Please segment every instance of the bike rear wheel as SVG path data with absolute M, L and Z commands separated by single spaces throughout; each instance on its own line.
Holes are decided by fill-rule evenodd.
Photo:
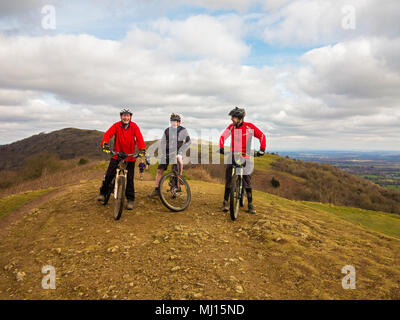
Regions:
M 183 177 L 178 177 L 174 172 L 170 172 L 162 177 L 160 181 L 159 187 L 160 193 L 160 198 L 162 202 L 166 207 L 172 211 L 178 212 L 185 210 L 189 206 L 191 199 L 191 193 L 189 185 Z M 180 191 L 177 186 L 180 185 Z M 177 185 L 176 178 L 178 182 Z
M 115 220 L 119 220 L 122 214 L 124 202 L 125 194 L 125 184 L 126 186 L 125 177 L 123 176 L 117 178 L 117 188 L 116 195 L 114 203 L 114 218 Z
M 236 175 L 232 179 L 231 185 L 230 200 L 230 216 L 233 221 L 237 219 L 239 211 L 239 207 L 241 198 L 242 188 L 241 181 L 241 177 Z

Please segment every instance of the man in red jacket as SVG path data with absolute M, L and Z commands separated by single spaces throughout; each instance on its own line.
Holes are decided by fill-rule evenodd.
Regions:
M 115 152 L 123 152 L 129 154 L 135 153 L 135 146 L 137 145 L 141 155 L 145 157 L 145 150 L 146 148 L 144 140 L 140 130 L 136 123 L 131 121 L 132 113 L 129 109 L 123 109 L 120 113 L 121 120 L 110 127 L 105 134 L 101 143 L 103 150 L 109 153 L 110 148 L 108 144 L 110 139 L 115 135 L 115 147 L 114 145 Z M 126 196 L 128 200 L 127 207 L 128 210 L 132 210 L 135 196 L 134 191 L 134 171 L 136 159 L 129 157 L 125 160 L 127 163 L 127 179 Z M 100 193 L 97 199 L 99 201 L 104 201 L 104 197 L 112 180 L 115 176 L 118 164 L 117 155 L 114 155 L 111 159 L 105 176 L 102 185 L 100 189 Z
M 229 116 L 231 116 L 232 123 L 224 131 L 220 138 L 220 153 L 224 154 L 224 144 L 226 139 L 230 136 L 232 137 L 231 150 L 233 152 L 240 152 L 244 155 L 249 155 L 250 151 L 252 137 L 255 136 L 260 142 L 260 149 L 258 152 L 258 156 L 264 155 L 266 147 L 266 136 L 253 124 L 248 122 L 244 122 L 245 110 L 237 107 L 229 112 Z M 228 202 L 232 177 L 232 164 L 228 164 L 226 168 L 226 176 L 224 200 L 222 211 L 229 211 Z M 243 175 L 244 189 L 245 187 L 248 200 L 248 207 L 249 213 L 253 214 L 257 213 L 252 202 L 252 198 L 251 175 Z

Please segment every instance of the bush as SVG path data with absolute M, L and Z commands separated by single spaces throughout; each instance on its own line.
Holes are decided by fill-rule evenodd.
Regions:
M 89 160 L 82 158 L 81 158 L 78 163 L 78 165 L 84 165 L 88 163 L 89 161 Z
M 3 189 L 7 188 L 20 181 L 22 177 L 15 171 L 0 171 L 0 189 Z
M 57 155 L 45 153 L 38 153 L 26 159 L 24 167 L 23 172 L 24 177 L 28 179 L 35 179 L 41 177 L 44 171 L 52 173 L 58 170 L 61 166 L 60 160 Z
M 277 188 L 281 185 L 280 184 L 279 180 L 278 180 L 273 177 L 272 177 L 271 181 L 271 185 L 275 188 Z

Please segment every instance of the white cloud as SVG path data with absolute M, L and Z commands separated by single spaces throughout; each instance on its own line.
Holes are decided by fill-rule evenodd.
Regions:
M 178 2 L 191 5 L 195 5 L 212 10 L 236 10 L 240 12 L 245 12 L 253 6 L 263 2 L 262 0 L 175 0 Z
M 24 0 L 15 0 L 11 1 L 1 1 L 0 4 L 0 16 L 14 16 L 14 17 L 19 15 L 24 14 L 30 13 L 35 11 L 40 12 L 40 8 L 48 2 L 49 1 L 43 0 L 32 0 L 28 1 Z
M 400 12 L 397 0 L 378 1 L 370 0 L 297 0 L 293 1 L 278 1 L 278 5 L 272 7 L 274 10 L 269 11 L 259 23 L 264 29 L 264 39 L 267 43 L 294 47 L 299 46 L 310 46 L 323 45 L 335 42 L 347 40 L 357 37 L 364 36 L 378 36 L 395 37 L 399 35 L 400 31 Z M 345 6 L 353 7 L 355 11 L 355 29 L 349 29 L 343 28 L 343 20 L 346 20 L 347 13 L 342 11 Z M 271 6 L 267 7 L 267 9 L 271 9 Z
M 61 125 L 69 121 L 71 126 L 88 126 L 89 122 L 74 110 L 86 108 L 103 122 L 101 129 L 107 128 L 111 114 L 118 115 L 118 110 L 125 105 L 133 105 L 136 119 L 145 127 L 150 128 L 168 125 L 168 116 L 173 111 L 182 113 L 188 126 L 213 128 L 216 124 L 221 129 L 227 125 L 228 111 L 235 105 L 245 105 L 256 114 L 273 108 L 269 106 L 275 95 L 275 74 L 272 68 L 257 68 L 241 65 L 240 61 L 249 51 L 240 36 L 241 19 L 233 15 L 216 18 L 199 15 L 181 21 L 159 20 L 141 28 L 137 26 L 121 41 L 102 40 L 88 35 L 60 35 L 49 37 L 0 36 L 0 66 L 2 70 L 0 86 L 22 91 L 31 90 L 41 97 L 51 93 L 64 108 L 56 107 L 48 102 L 44 106 L 37 100 L 27 97 L 25 105 L 32 121 L 41 122 L 43 126 Z M 7 121 L 11 120 L 13 113 L 18 119 L 22 108 L 9 108 L 8 103 L 1 108 L 8 108 Z M 100 106 L 110 105 L 108 112 L 103 116 L 104 107 L 96 113 Z M 57 119 L 58 114 L 64 121 L 47 121 L 48 117 Z M 155 113 L 158 117 L 149 117 Z
M 151 24 L 151 32 L 137 29 L 133 32 L 129 33 L 125 42 L 132 41 L 135 45 L 137 42 L 148 46 L 155 47 L 163 53 L 175 58 L 189 58 L 194 59 L 205 58 L 221 60 L 227 62 L 238 63 L 244 57 L 248 55 L 250 50 L 241 39 L 243 35 L 243 23 L 242 19 L 235 15 L 231 15 L 220 18 L 216 18 L 205 15 L 200 15 L 196 16 L 192 16 L 184 20 L 178 21 L 172 21 L 168 19 L 161 19 Z
M 27 102 L 28 100 L 29 99 L 34 97 L 38 95 L 33 92 L 28 90 L 24 90 L 2 89 L 0 87 L 0 105 L 6 105 L 20 106 Z
M 340 28 L 340 5 L 346 2 L 299 0 L 300 1 L 246 2 L 202 2 L 202 6 L 246 11 L 253 5 L 260 3 L 269 11 L 248 14 L 196 15 L 179 19 L 163 18 L 135 24 L 121 41 L 103 40 L 88 34 L 72 35 L 65 34 L 37 37 L 0 35 L 0 134 L 4 143 L 42 131 L 74 126 L 82 128 L 105 130 L 114 121 L 118 121 L 118 110 L 123 106 L 133 106 L 134 118 L 148 135 L 153 137 L 149 129 L 167 127 L 169 113 L 174 112 L 183 113 L 184 125 L 189 128 L 224 128 L 229 122 L 228 111 L 235 105 L 245 106 L 250 120 L 269 133 L 269 146 L 273 148 L 304 146 L 374 147 L 373 141 L 379 141 L 379 147 L 400 149 L 397 142 L 400 136 L 399 122 L 400 32 L 393 19 L 397 16 L 391 0 L 380 7 L 367 0 L 350 2 L 357 5 L 357 30 L 347 33 Z M 319 45 L 300 57 L 298 65 L 285 65 L 257 67 L 242 65 L 251 52 L 246 37 L 261 35 L 266 26 L 265 38 L 269 43 L 294 46 Z M 379 19 L 370 14 L 375 10 Z M 386 21 L 382 16 L 387 13 Z
M 397 65 L 400 57 L 400 38 L 395 39 L 377 38 L 360 38 L 354 40 L 312 50 L 303 55 L 301 59 L 302 65 L 297 71 L 292 89 L 296 90 L 296 85 L 302 91 L 313 97 L 320 97 L 330 104 L 338 112 L 350 106 L 359 112 L 366 113 L 386 106 L 397 107 L 400 96 L 399 88 L 400 84 L 400 70 Z M 347 114 L 352 114 L 349 109 Z

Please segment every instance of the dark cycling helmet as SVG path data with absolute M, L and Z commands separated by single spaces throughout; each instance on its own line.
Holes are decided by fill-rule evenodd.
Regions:
M 181 118 L 178 114 L 172 113 L 170 117 L 170 121 L 176 121 L 181 122 Z
M 245 117 L 246 113 L 244 109 L 236 107 L 234 108 L 236 109 L 234 109 L 229 112 L 229 116 L 236 117 L 240 120 L 241 120 Z
M 120 111 L 120 115 L 122 115 L 128 113 L 132 116 L 132 111 L 131 113 L 130 109 L 125 108 Z

